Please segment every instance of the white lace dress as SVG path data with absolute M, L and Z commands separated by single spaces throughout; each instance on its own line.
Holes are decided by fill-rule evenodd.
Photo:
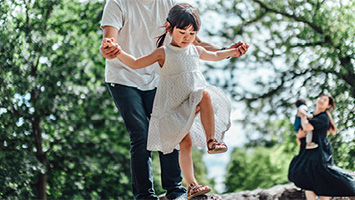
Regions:
M 191 44 L 185 48 L 176 47 L 169 44 L 164 46 L 165 54 L 165 61 L 164 65 L 161 69 L 161 75 L 153 105 L 153 109 L 149 126 L 147 149 L 151 151 L 160 151 L 165 154 L 170 153 L 175 149 L 179 149 L 179 144 L 184 137 L 190 132 L 192 139 L 194 145 L 207 148 L 205 133 L 201 122 L 199 114 L 195 115 L 196 107 L 202 99 L 202 94 L 203 90 L 207 91 L 211 97 L 215 116 L 215 137 L 218 141 L 222 141 L 224 134 L 230 127 L 230 122 L 231 104 L 229 99 L 223 91 L 215 86 L 207 85 L 205 80 L 202 74 L 199 70 L 199 55 L 195 46 Z

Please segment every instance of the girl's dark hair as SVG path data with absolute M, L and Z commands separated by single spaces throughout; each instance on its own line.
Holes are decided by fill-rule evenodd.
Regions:
M 193 31 L 198 31 L 200 28 L 200 20 L 199 15 L 197 9 L 190 5 L 191 4 L 181 3 L 183 4 L 178 4 L 172 7 L 169 12 L 167 19 L 167 23 L 168 21 L 170 26 L 166 27 L 165 33 L 160 36 L 157 41 L 157 47 L 159 47 L 163 45 L 166 35 L 168 32 L 172 32 L 175 26 L 176 27 L 180 29 L 185 29 L 191 25 L 193 26 Z
M 327 110 L 326 112 L 329 118 L 330 122 L 328 130 L 328 135 L 331 132 L 334 136 L 336 133 L 337 128 L 336 126 L 329 111 Z M 334 110 L 335 106 L 335 102 L 333 97 L 331 95 L 325 94 L 321 94 L 320 97 L 323 96 L 324 96 L 328 97 L 329 101 L 330 109 L 333 110 Z

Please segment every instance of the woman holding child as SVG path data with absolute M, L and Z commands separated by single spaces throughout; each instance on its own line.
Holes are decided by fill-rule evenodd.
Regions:
M 301 147 L 298 155 L 294 157 L 290 164 L 288 177 L 290 181 L 294 182 L 296 186 L 306 190 L 305 192 L 307 200 L 316 200 L 317 196 L 322 200 L 330 199 L 330 196 L 355 196 L 355 179 L 342 169 L 334 165 L 331 145 L 328 140 L 327 137 L 331 131 L 334 135 L 336 131 L 336 127 L 332 118 L 328 110 L 333 109 L 335 105 L 334 100 L 330 95 L 322 94 L 317 98 L 316 109 L 313 118 L 309 119 L 302 113 L 298 114 L 301 119 L 302 129 L 298 132 L 297 136 L 301 141 Z M 313 131 L 313 141 L 319 145 L 319 147 L 314 149 L 306 149 L 305 146 L 306 145 L 305 138 L 307 131 Z

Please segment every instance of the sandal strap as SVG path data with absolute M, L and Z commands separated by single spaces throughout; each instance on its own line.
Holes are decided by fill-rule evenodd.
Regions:
M 209 150 L 214 149 L 215 145 L 219 143 L 218 142 L 214 137 L 213 139 L 211 139 L 207 142 L 207 146 Z M 210 147 L 210 143 L 214 143 L 212 145 L 212 147 Z
M 188 195 L 192 195 L 196 193 L 197 191 L 198 193 L 197 189 L 202 187 L 206 187 L 207 186 L 199 185 L 195 182 L 193 182 L 189 184 L 187 193 Z
M 217 145 L 225 147 L 227 147 L 225 143 L 221 142 L 219 142 L 215 139 L 210 139 L 207 143 L 208 150 L 212 150 L 215 149 L 216 144 Z M 210 143 L 212 143 L 213 142 L 212 146 L 210 148 Z
M 214 138 L 210 139 L 208 142 L 207 140 L 207 144 L 210 144 L 212 142 L 216 142 L 218 141 Z
M 191 182 L 188 186 L 189 189 L 193 189 L 199 185 L 195 182 Z

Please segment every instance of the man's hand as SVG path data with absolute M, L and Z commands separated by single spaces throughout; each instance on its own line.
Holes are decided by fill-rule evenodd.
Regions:
M 234 44 L 228 48 L 226 49 L 236 49 L 236 51 L 233 56 L 234 57 L 239 57 L 245 54 L 249 47 L 249 45 L 240 41 L 239 42 Z
M 112 59 L 117 57 L 122 50 L 120 46 L 116 43 L 114 43 L 114 38 L 104 38 L 102 41 L 101 47 L 100 48 L 100 52 L 102 56 L 108 59 Z

